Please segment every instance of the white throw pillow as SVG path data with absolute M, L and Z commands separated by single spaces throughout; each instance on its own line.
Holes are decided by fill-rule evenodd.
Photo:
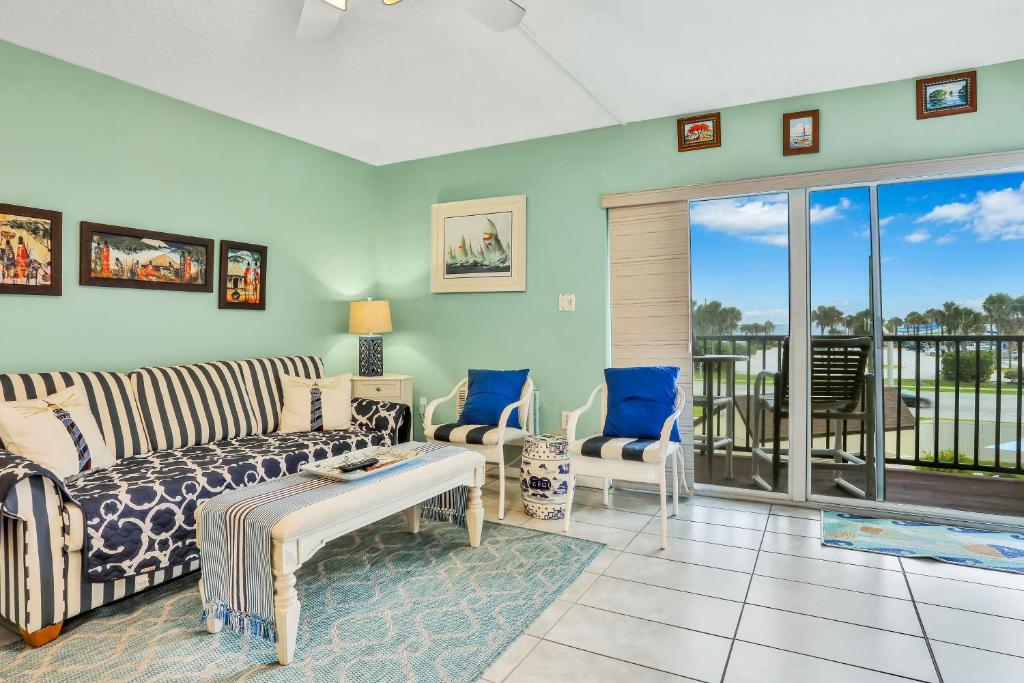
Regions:
M 308 379 L 286 375 L 282 376 L 283 404 L 278 432 L 290 432 L 338 430 L 349 429 L 352 420 L 351 391 L 352 373 L 321 379 Z
M 86 471 L 102 469 L 113 465 L 116 459 L 105 443 L 81 387 L 74 385 L 44 398 L 5 402 L 0 402 L 0 436 L 7 450 L 46 467 L 64 479 Z

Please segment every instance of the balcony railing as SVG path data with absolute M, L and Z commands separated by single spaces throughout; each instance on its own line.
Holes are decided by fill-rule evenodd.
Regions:
M 1024 475 L 1022 460 L 1022 404 L 1024 400 L 1022 345 L 1024 336 L 992 335 L 884 335 L 883 366 L 880 372 L 884 389 L 885 458 L 888 463 L 920 468 L 1007 475 Z M 757 373 L 764 369 L 776 371 L 781 365 L 783 335 L 717 335 L 696 337 L 696 353 L 733 353 L 747 357 L 736 365 L 736 404 L 729 409 L 737 411 L 735 442 L 736 451 L 750 451 L 752 444 L 745 420 L 750 411 L 742 409 L 751 394 Z M 842 425 L 842 440 L 857 451 L 864 438 L 860 424 Z M 717 366 L 713 380 L 715 393 L 726 393 L 727 372 Z M 716 432 L 720 434 L 726 418 L 721 412 L 715 416 Z M 816 440 L 832 437 L 827 433 L 812 435 Z

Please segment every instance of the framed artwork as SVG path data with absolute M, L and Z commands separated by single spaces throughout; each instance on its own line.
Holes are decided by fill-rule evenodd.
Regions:
M 221 240 L 220 245 L 220 264 L 219 309 L 235 309 L 266 310 L 267 246 Z
M 977 76 L 976 71 L 961 72 L 916 80 L 917 119 L 924 119 L 973 112 L 977 111 Z
M 721 131 L 720 112 L 709 113 L 677 119 L 678 152 L 682 152 L 717 147 L 721 147 Z
M 213 292 L 213 282 L 210 267 L 213 261 L 213 240 L 83 221 L 81 225 L 80 246 L 80 285 L 200 292 Z
M 28 294 L 58 296 L 62 294 L 61 259 L 62 216 L 61 212 L 0 203 L 0 294 Z
M 788 113 L 783 114 L 783 155 L 787 156 L 792 155 L 815 153 L 819 152 L 820 133 L 819 120 L 819 109 Z
M 431 290 L 436 293 L 473 292 L 526 291 L 526 194 L 486 199 L 434 204 L 432 210 Z

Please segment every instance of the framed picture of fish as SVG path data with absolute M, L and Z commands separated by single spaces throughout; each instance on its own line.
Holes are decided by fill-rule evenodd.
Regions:
M 220 245 L 219 295 L 218 306 L 222 309 L 266 310 L 267 246 L 221 240 Z
M 967 71 L 916 80 L 917 119 L 924 119 L 973 112 L 977 111 L 977 71 Z
M 81 225 L 80 246 L 80 285 L 199 292 L 213 292 L 213 284 L 211 266 L 213 262 L 213 240 L 83 221 Z
M 694 116 L 684 117 L 677 119 L 677 133 L 678 151 L 682 152 L 719 147 L 722 143 L 721 132 L 721 119 L 720 112 L 713 112 Z
M 431 291 L 436 293 L 475 292 L 526 291 L 526 194 L 502 197 L 437 204 L 432 207 Z
M 820 135 L 819 120 L 819 109 L 788 113 L 783 114 L 783 156 L 815 153 L 819 152 Z
M 61 260 L 62 216 L 61 212 L 0 203 L 0 294 L 25 294 L 61 296 Z

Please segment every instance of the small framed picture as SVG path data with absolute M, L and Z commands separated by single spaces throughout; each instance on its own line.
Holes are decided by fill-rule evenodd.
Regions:
M 0 294 L 28 294 L 61 296 L 61 253 L 62 213 L 54 211 L 0 203 Z
M 266 246 L 222 240 L 220 244 L 220 274 L 219 309 L 235 309 L 266 310 L 267 252 Z
M 815 153 L 819 152 L 819 140 L 820 136 L 819 119 L 819 109 L 788 113 L 783 114 L 783 155 L 787 156 L 792 155 Z
M 973 112 L 977 111 L 977 71 L 967 71 L 916 80 L 917 119 L 924 119 Z
M 213 292 L 211 265 L 213 257 L 213 240 L 82 221 L 81 225 L 80 244 L 80 285 L 91 286 L 205 292 Z
M 720 112 L 709 113 L 677 119 L 678 152 L 683 152 L 717 147 L 721 147 L 721 131 Z

